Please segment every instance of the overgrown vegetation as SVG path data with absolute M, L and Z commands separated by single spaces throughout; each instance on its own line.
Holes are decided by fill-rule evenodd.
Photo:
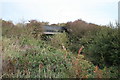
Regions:
M 120 58 L 120 49 L 119 51 L 120 47 L 119 45 L 120 43 L 120 28 L 118 27 L 120 27 L 117 23 L 115 27 L 111 25 L 112 26 L 105 27 L 107 26 L 100 26 L 92 24 L 89 24 L 84 22 L 80 20 L 77 20 L 77 21 L 69 23 L 67 24 L 70 26 L 68 26 L 71 30 L 69 37 L 70 40 L 72 40 L 71 42 L 73 46 L 69 46 L 72 47 L 71 50 L 76 51 L 80 48 L 79 47 L 75 45 L 79 45 L 81 46 L 83 45 L 85 47 L 83 51 L 83 54 L 87 56 L 86 57 L 88 60 L 93 62 L 94 64 L 100 66 L 98 67 L 103 67 L 108 66 L 106 67 L 115 66 L 119 66 L 120 62 L 119 60 Z
M 24 24 L 23 23 L 15 25 L 11 22 L 9 21 L 1 20 L 2 22 L 2 39 L 3 37 L 2 45 L 3 45 L 2 49 L 4 54 L 3 55 L 3 73 L 2 77 L 5 78 L 119 78 L 120 56 L 120 45 L 119 47 L 120 41 L 120 28 L 117 24 L 115 28 L 111 27 L 101 26 L 89 23 L 87 23 L 81 20 L 77 20 L 73 22 L 64 23 L 58 24 L 54 24 L 60 26 L 64 26 L 66 27 L 68 31 L 63 33 L 50 36 L 48 41 L 44 41 L 41 36 L 43 31 L 42 26 L 48 24 L 47 22 L 40 22 L 35 20 L 31 20 L 30 23 Z

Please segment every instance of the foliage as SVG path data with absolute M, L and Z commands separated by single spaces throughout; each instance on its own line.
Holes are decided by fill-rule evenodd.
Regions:
M 120 62 L 119 61 L 120 57 L 119 52 L 120 54 L 120 45 L 119 47 L 120 41 L 119 32 L 118 28 L 112 28 L 114 29 L 110 28 L 102 28 L 101 30 L 94 35 L 93 35 L 90 37 L 85 37 L 81 39 L 81 44 L 82 42 L 85 47 L 86 47 L 85 51 L 84 51 L 87 57 L 91 61 L 95 64 L 96 64 L 102 67 L 103 65 L 103 67 L 106 66 L 110 66 L 114 65 L 119 66 Z
M 92 61 L 94 64 L 99 66 L 100 67 L 105 67 L 105 66 L 109 67 L 115 65 L 115 66 L 119 66 L 120 62 L 119 64 L 120 54 L 119 56 L 120 51 L 119 48 L 120 50 L 119 44 L 120 44 L 119 40 L 120 41 L 119 33 L 120 33 L 119 25 L 118 23 L 116 27 L 112 27 L 112 25 L 110 24 L 111 27 L 101 26 L 96 25 L 89 23 L 84 22 L 86 21 L 79 20 L 75 20 L 77 21 L 67 23 L 67 26 L 69 33 L 68 35 L 69 41 L 70 44 L 68 45 L 69 49 L 73 52 L 77 52 L 79 50 L 80 46 L 84 46 L 85 47 L 83 51 L 82 52 L 82 53 L 87 56 L 85 56 L 87 60 Z
M 32 34 L 34 38 L 39 39 L 42 34 L 43 28 L 42 29 L 43 23 L 39 22 L 36 20 L 32 20 L 28 22 L 31 22 L 27 24 L 27 29 L 32 29 L 30 31 Z
M 68 40 L 67 34 L 65 32 L 63 33 L 57 34 L 53 36 L 49 37 L 51 38 L 50 41 L 51 42 L 47 42 L 51 44 L 51 46 L 58 48 L 62 48 L 62 46 L 67 46 L 69 41 Z
M 46 44 L 41 41 L 37 41 L 39 42 L 33 45 L 34 46 L 33 48 L 29 48 L 25 50 L 24 50 L 19 47 L 21 46 L 17 44 L 17 43 L 13 45 L 19 46 L 17 49 L 11 49 L 12 47 L 11 47 L 14 40 L 13 41 L 9 41 L 11 40 L 5 38 L 5 41 L 3 45 L 4 47 L 4 51 L 6 55 L 5 55 L 6 58 L 4 60 L 4 66 L 6 65 L 3 70 L 4 70 L 4 74 L 3 77 L 22 78 L 61 78 L 84 77 L 87 75 L 89 77 L 93 77 L 88 75 L 90 75 L 94 74 L 93 71 L 94 71 L 94 67 L 93 64 L 85 60 L 84 60 L 82 55 L 78 58 L 73 55 L 69 52 L 67 53 L 63 50 L 54 48 Z M 29 43 L 33 43 L 31 41 L 29 42 L 24 43 L 25 46 L 26 44 L 30 46 Z M 12 55 L 8 55 L 6 54 L 12 53 Z M 83 71 L 79 72 L 79 70 L 80 69 Z M 21 49 L 21 50 L 18 51 L 18 49 Z M 65 58 L 66 53 L 67 55 Z M 7 44 L 6 42 L 7 39 Z M 10 52 L 10 48 L 11 50 Z M 76 63 L 76 67 L 75 65 Z M 76 71 L 77 69 L 77 73 Z M 40 45 L 37 45 L 38 44 Z M 12 56 L 13 55 L 15 56 Z M 94 78 L 94 75 L 93 76 Z
M 11 22 L 10 21 L 6 21 L 2 20 L 2 36 L 5 36 L 9 38 L 14 38 L 12 37 L 16 38 L 20 38 L 21 36 L 25 36 L 25 35 L 29 36 L 33 36 L 35 38 L 40 38 L 41 35 L 43 30 L 41 26 L 42 26 L 42 23 L 35 20 L 31 20 L 30 23 L 25 24 L 23 23 L 19 23 L 16 25 L 15 25 Z
M 3 78 L 119 78 L 119 63 L 120 55 L 117 53 L 120 53 L 120 45 L 119 47 L 120 41 L 120 28 L 118 24 L 116 28 L 109 28 L 104 26 L 100 26 L 89 23 L 87 23 L 81 20 L 79 20 L 72 22 L 67 23 L 55 24 L 56 25 L 66 26 L 67 30 L 68 28 L 68 33 L 57 34 L 53 36 L 50 37 L 50 41 L 45 41 L 40 38 L 42 30 L 41 26 L 49 23 L 41 22 L 35 20 L 31 20 L 30 23 L 26 24 L 19 24 L 15 25 L 10 21 L 6 21 L 2 20 L 3 26 L 2 24 L 3 30 L 3 35 L 2 33 L 3 38 L 2 45 L 3 46 L 2 50 L 4 54 L 3 55 Z M 72 53 L 77 53 L 79 49 L 80 46 L 84 46 L 84 50 L 80 50 L 81 53 L 77 55 Z
M 91 23 L 88 23 L 84 21 L 80 20 L 77 20 L 73 22 L 68 22 L 66 28 L 67 26 L 68 30 L 71 34 L 70 34 L 74 39 L 76 36 L 76 40 L 77 39 L 81 38 L 88 32 L 96 31 L 97 28 L 99 28 L 99 26 Z
M 74 52 L 78 51 L 80 47 L 81 45 L 82 47 L 80 40 L 81 38 L 85 36 L 85 37 L 90 35 L 87 33 L 89 33 L 93 32 L 91 33 L 96 34 L 94 33 L 98 31 L 100 27 L 97 25 L 90 23 L 88 23 L 84 21 L 80 20 L 77 20 L 73 22 L 68 22 L 66 25 L 67 31 L 68 29 L 68 37 L 70 42 L 69 47 L 70 50 Z

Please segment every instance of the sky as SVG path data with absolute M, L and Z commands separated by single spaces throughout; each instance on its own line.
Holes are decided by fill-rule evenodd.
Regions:
M 35 19 L 39 21 L 51 22 L 50 23 L 50 24 L 57 23 L 62 23 L 70 21 L 74 21 L 78 19 L 81 19 L 89 23 L 94 23 L 100 25 L 106 25 L 110 23 L 111 22 L 113 23 L 118 20 L 118 1 L 120 0 L 0 0 L 0 18 L 2 18 L 4 20 L 11 20 L 15 23 L 22 22 L 22 21 L 26 21 L 30 20 Z

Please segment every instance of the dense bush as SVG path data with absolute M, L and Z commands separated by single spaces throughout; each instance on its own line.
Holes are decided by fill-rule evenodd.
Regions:
M 38 37 L 39 39 L 41 35 L 43 30 L 42 28 L 43 24 L 42 26 L 43 23 L 39 22 L 36 20 L 32 20 L 28 23 L 24 24 L 26 23 L 19 23 L 15 25 L 10 21 L 6 21 L 2 20 L 2 36 L 5 36 L 9 38 L 18 38 L 22 36 L 31 36 L 37 39 Z
M 109 78 L 111 77 L 116 78 L 119 72 L 118 73 L 118 68 L 113 67 L 109 68 L 104 68 L 103 70 L 99 69 L 96 65 L 96 67 L 90 62 L 84 59 L 84 56 L 82 55 L 74 56 L 71 52 L 65 51 L 61 49 L 56 49 L 40 40 L 33 39 L 29 40 L 31 38 L 26 38 L 25 42 L 23 41 L 24 42 L 23 45 L 27 45 L 28 46 L 27 48 L 25 47 L 21 48 L 21 41 L 25 39 L 22 39 L 19 41 L 15 39 L 2 38 L 4 39 L 3 46 L 4 47 L 3 52 L 4 52 L 3 59 L 3 78 Z M 31 46 L 33 47 L 30 47 Z
M 79 20 L 65 24 L 58 24 L 61 25 L 66 25 L 68 28 L 68 33 L 58 34 L 51 37 L 50 36 L 50 41 L 44 41 L 39 38 L 41 35 L 41 26 L 43 23 L 41 23 L 35 20 L 33 20 L 29 22 L 31 23 L 26 24 L 22 24 L 16 25 L 12 24 L 12 22 L 3 21 L 3 41 L 2 46 L 3 46 L 2 50 L 4 54 L 3 55 L 3 78 L 117 78 L 120 76 L 119 73 L 119 67 L 120 61 L 119 63 L 120 55 L 117 53 L 120 53 L 120 45 L 119 47 L 120 41 L 120 27 L 114 28 L 108 28 L 87 23 L 83 21 Z M 81 53 L 85 54 L 84 55 L 84 56 L 80 54 L 78 55 L 73 54 L 73 53 L 77 53 L 79 49 L 83 44 L 84 48 Z M 100 70 L 99 67 L 103 67 Z M 24 25 L 24 27 L 22 26 L 19 25 Z M 95 65 L 92 64 L 94 63 Z
M 43 27 L 42 29 L 43 23 L 36 20 L 32 20 L 28 22 L 31 22 L 27 24 L 27 29 L 31 31 L 29 31 L 33 36 L 34 38 L 39 39 L 41 37 L 43 29 Z
M 38 42 L 37 39 L 35 44 L 33 40 L 24 42 L 24 45 L 28 45 L 28 46 L 32 45 L 34 47 L 24 49 L 20 48 L 20 45 L 22 44 L 16 43 L 14 43 L 15 41 L 17 40 L 14 40 L 10 41 L 9 39 L 5 38 L 4 37 L 4 42 L 3 47 L 4 45 L 4 50 L 3 50 L 5 54 L 4 55 L 6 58 L 3 59 L 4 66 L 3 77 L 22 78 L 65 78 L 82 77 L 96 77 L 94 73 L 94 68 L 93 64 L 85 60 L 84 60 L 82 55 L 80 55 L 77 57 L 76 57 L 69 52 L 63 51 L 65 50 L 57 49 L 52 47 L 47 44 L 46 44 L 42 41 L 39 40 Z M 15 49 L 10 49 L 12 48 L 17 48 Z M 13 43 L 15 44 L 14 45 L 13 47 Z M 17 46 L 18 47 L 14 47 L 15 46 Z
M 118 23 L 116 27 L 112 27 L 100 26 L 89 23 L 87 23 L 81 20 L 75 20 L 77 21 L 67 23 L 67 27 L 69 32 L 68 36 L 69 40 L 70 43 L 68 47 L 69 47 L 70 50 L 76 53 L 77 53 L 77 52 L 81 46 L 84 46 L 85 47 L 83 51 L 83 53 L 87 59 L 91 61 L 96 65 L 101 66 L 99 67 L 112 66 L 118 66 L 120 63 L 119 61 L 120 57 L 119 52 L 120 54 L 120 45 L 119 47 L 120 42 L 118 41 L 120 41 L 120 37 L 119 36 L 120 30 L 118 26 L 119 26 Z M 112 26 L 111 24 L 110 26 Z
M 69 45 L 69 49 L 74 52 L 78 51 L 81 45 L 80 40 L 81 38 L 85 36 L 89 36 L 88 32 L 89 33 L 92 32 L 94 34 L 98 31 L 100 27 L 97 25 L 90 23 L 88 23 L 84 21 L 80 20 L 77 20 L 73 22 L 68 22 L 66 25 L 66 27 L 68 31 L 68 36 L 70 44 Z
M 118 28 L 101 28 L 101 30 L 99 31 L 94 35 L 87 37 L 82 38 L 81 41 L 81 43 L 87 48 L 83 49 L 86 51 L 84 51 L 87 57 L 88 59 L 89 57 L 89 60 L 100 66 L 113 66 L 111 65 L 119 66 L 120 62 L 119 60 L 120 58 L 120 53 L 119 55 L 120 51 L 120 45 L 119 47 L 120 41 L 119 32 Z
M 64 33 L 58 34 L 55 35 L 50 37 L 50 41 L 47 42 L 50 44 L 50 45 L 59 49 L 63 47 L 61 46 L 63 46 L 67 47 L 68 45 L 68 41 L 69 43 L 67 35 L 64 31 Z

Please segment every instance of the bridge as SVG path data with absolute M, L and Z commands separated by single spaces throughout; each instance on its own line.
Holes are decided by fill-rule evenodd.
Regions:
M 55 26 L 43 26 L 43 34 L 50 35 L 64 33 L 62 32 L 66 31 L 66 28 L 65 27 Z

